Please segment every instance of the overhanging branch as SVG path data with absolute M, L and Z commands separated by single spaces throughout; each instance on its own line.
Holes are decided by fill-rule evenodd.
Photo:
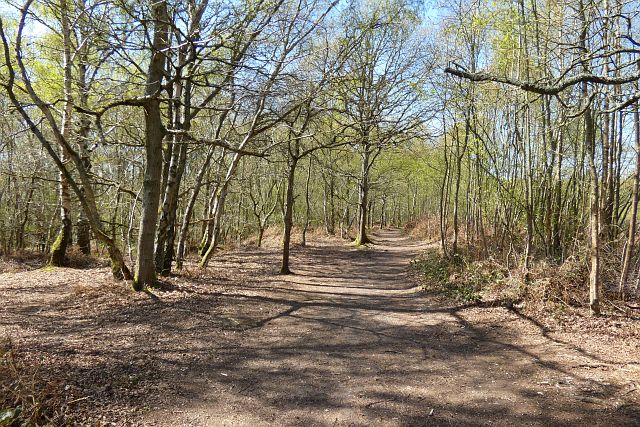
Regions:
M 501 83 L 517 87 L 528 92 L 544 95 L 556 95 L 569 88 L 583 82 L 605 85 L 619 85 L 634 82 L 640 80 L 640 72 L 633 74 L 622 76 L 607 76 L 597 75 L 590 73 L 581 73 L 566 78 L 554 83 L 546 83 L 530 82 L 504 76 L 501 76 L 486 72 L 468 72 L 459 68 L 446 67 L 444 71 L 449 74 L 475 82 L 492 82 Z

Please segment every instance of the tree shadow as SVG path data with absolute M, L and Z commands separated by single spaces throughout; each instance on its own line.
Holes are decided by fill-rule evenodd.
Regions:
M 525 322 L 537 326 L 536 344 L 519 344 L 518 328 L 505 325 L 472 324 L 464 314 L 474 305 L 441 306 L 424 294 L 407 291 L 397 280 L 405 267 L 381 251 L 372 251 L 368 258 L 352 249 L 335 247 L 330 257 L 313 247 L 299 251 L 297 260 L 312 281 L 283 281 L 256 266 L 239 276 L 217 283 L 202 276 L 197 283 L 180 277 L 168 280 L 162 288 L 123 303 L 76 307 L 71 300 L 60 306 L 25 310 L 21 303 L 7 307 L 0 314 L 0 328 L 20 327 L 21 343 L 32 355 L 48 358 L 43 368 L 63 377 L 71 400 L 80 413 L 103 414 L 125 423 L 172 425 L 428 425 L 470 426 L 490 423 L 500 425 L 636 425 L 640 413 L 636 401 L 622 399 L 620 386 L 595 380 L 574 371 L 547 352 L 552 342 L 567 352 L 598 363 L 609 363 L 605 358 L 552 337 L 541 325 L 514 310 L 500 309 L 511 322 Z M 218 260 L 219 265 L 240 267 L 249 262 L 236 254 L 232 259 Z M 339 258 L 335 271 L 322 263 Z M 344 286 L 329 281 L 338 278 L 352 284 Z M 277 256 L 276 252 L 260 251 L 261 256 Z M 382 275 L 375 272 L 393 268 L 393 273 Z M 621 401 L 621 405 L 609 404 L 612 396 Z M 132 412 L 143 408 L 143 417 Z M 349 279 L 350 273 L 366 271 Z

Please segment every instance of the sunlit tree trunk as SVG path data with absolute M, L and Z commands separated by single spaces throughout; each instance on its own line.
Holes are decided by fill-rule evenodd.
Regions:
M 361 171 L 358 189 L 359 189 L 358 212 L 358 233 L 355 242 L 356 246 L 364 245 L 370 242 L 367 233 L 368 194 L 369 192 L 369 180 L 370 164 L 371 148 L 367 139 L 368 137 L 365 133 L 365 140 L 361 155 Z
M 136 272 L 134 290 L 142 290 L 145 286 L 152 285 L 156 279 L 155 270 L 155 236 L 158 219 L 158 211 L 160 200 L 163 156 L 162 144 L 165 133 L 159 96 L 162 86 L 166 56 L 165 52 L 169 44 L 169 19 L 166 2 L 162 0 L 153 4 L 152 9 L 154 32 L 152 48 L 152 55 L 149 65 L 145 90 L 145 96 L 154 97 L 145 104 L 145 166 L 142 193 L 142 211 L 138 241 L 137 252 Z
M 72 90 L 73 79 L 72 75 L 71 42 L 71 31 L 69 19 L 69 12 L 67 3 L 63 0 L 60 7 L 63 42 L 64 103 L 64 109 L 62 119 L 62 126 L 61 130 L 62 136 L 66 141 L 70 140 L 72 124 L 73 97 Z M 60 183 L 59 187 L 61 227 L 57 237 L 52 245 L 49 263 L 54 266 L 61 266 L 65 264 L 65 258 L 67 247 L 72 244 L 71 193 L 69 183 L 64 173 L 60 172 L 59 175 Z M 61 152 L 60 157 L 63 164 L 70 162 L 70 158 L 65 147 L 61 147 Z

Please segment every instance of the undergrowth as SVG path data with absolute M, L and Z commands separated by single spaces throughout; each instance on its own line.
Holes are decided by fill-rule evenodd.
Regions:
M 586 310 L 589 305 L 589 253 L 588 246 L 575 245 L 562 260 L 534 251 L 532 264 L 526 276 L 523 267 L 524 237 L 515 233 L 507 246 L 490 234 L 485 237 L 485 247 L 476 240 L 474 244 L 463 244 L 459 246 L 459 256 L 445 256 L 435 247 L 430 248 L 413 262 L 415 270 L 423 276 L 425 288 L 465 302 L 483 302 L 491 305 L 526 306 L 528 310 L 549 312 L 553 314 L 562 314 L 569 311 Z M 622 245 L 603 245 L 601 260 L 601 279 L 602 283 L 600 299 L 603 313 L 636 317 L 640 308 L 640 258 L 636 255 L 625 288 L 625 296 L 620 295 L 619 288 L 622 254 Z M 435 216 L 425 216 L 408 223 L 405 228 L 406 233 L 415 238 L 433 242 L 441 240 L 439 217 Z M 460 241 L 470 242 L 462 230 Z M 450 229 L 444 238 L 451 240 Z
M 67 425 L 69 421 L 67 403 L 64 397 L 63 386 L 59 381 L 43 378 L 39 368 L 40 364 L 29 359 L 18 351 L 10 340 L 6 338 L 0 340 L 0 427 L 27 427 Z
M 462 258 L 448 258 L 440 255 L 437 249 L 430 248 L 419 257 L 412 261 L 412 266 L 424 279 L 424 286 L 426 290 L 434 291 L 463 302 L 467 303 L 480 301 L 482 298 L 480 292 L 486 279 L 482 273 L 477 271 L 473 274 L 467 275 L 465 280 L 460 280 L 464 272 L 469 270 Z
M 55 271 L 55 267 L 48 267 L 49 254 L 44 252 L 38 252 L 23 250 L 13 253 L 0 256 L 0 273 L 14 273 L 39 269 L 47 271 Z M 105 267 L 109 265 L 109 261 L 97 255 L 84 255 L 77 246 L 71 246 L 67 248 L 65 256 L 65 266 L 70 268 L 79 269 L 85 269 Z
M 589 303 L 587 294 L 589 274 L 588 253 L 580 253 L 568 258 L 562 264 L 553 264 L 543 260 L 534 263 L 526 279 L 521 266 L 516 265 L 509 268 L 495 259 L 476 260 L 463 252 L 455 257 L 444 256 L 437 248 L 433 247 L 428 249 L 412 262 L 414 270 L 422 276 L 425 290 L 432 291 L 465 303 L 483 302 L 491 305 L 522 306 L 534 311 L 544 311 L 553 314 L 562 314 L 568 310 L 587 308 Z M 602 300 L 613 306 L 617 296 L 614 289 L 604 286 Z
M 423 285 L 426 290 L 435 292 L 465 303 L 483 302 L 492 304 L 512 306 L 516 304 L 525 304 L 532 308 L 559 311 L 572 307 L 584 306 L 584 284 L 588 274 L 588 270 L 579 259 L 571 259 L 559 266 L 539 263 L 530 272 L 527 284 L 521 268 L 517 267 L 509 269 L 494 259 L 474 260 L 463 253 L 452 257 L 445 257 L 437 248 L 430 248 L 413 261 L 413 267 L 423 278 Z

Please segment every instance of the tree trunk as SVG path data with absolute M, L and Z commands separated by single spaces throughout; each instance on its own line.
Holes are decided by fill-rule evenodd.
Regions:
M 224 210 L 224 206 L 228 192 L 228 188 L 242 157 L 241 153 L 234 153 L 231 164 L 229 165 L 225 179 L 218 190 L 214 203 L 213 222 L 211 232 L 211 241 L 205 249 L 199 265 L 205 269 L 219 242 L 221 222 Z
M 639 105 L 636 102 L 636 109 L 633 114 L 634 118 L 635 145 L 636 151 L 636 164 L 633 178 L 631 214 L 629 225 L 628 235 L 624 254 L 620 281 L 619 286 L 619 296 L 624 299 L 625 295 L 625 287 L 628 276 L 632 258 L 634 254 L 637 223 L 637 216 L 640 180 L 640 113 L 638 110 Z
M 176 143 L 173 149 L 175 154 L 171 158 L 169 170 L 164 194 L 155 248 L 155 262 L 156 272 L 162 275 L 169 275 L 171 271 L 171 266 L 173 259 L 173 248 L 175 237 L 175 229 L 176 215 L 178 204 L 178 195 L 183 174 L 186 164 L 187 145 L 182 143 L 182 138 L 178 136 L 173 139 Z
M 61 266 L 65 265 L 65 258 L 67 247 L 71 245 L 72 241 L 71 197 L 68 182 L 64 174 L 59 173 L 60 181 L 59 189 L 60 205 L 60 209 L 61 227 L 56 238 L 51 247 L 51 251 L 49 264 L 53 266 Z M 63 162 L 69 161 L 63 150 L 61 158 Z
M 358 233 L 355 242 L 356 246 L 364 245 L 371 242 L 370 241 L 366 233 L 367 221 L 368 203 L 370 160 L 371 149 L 369 143 L 365 141 L 362 157 L 361 173 L 359 185 L 358 219 Z
M 456 143 L 456 171 L 454 191 L 453 221 L 453 232 L 452 253 L 454 257 L 458 255 L 459 229 L 459 194 L 461 178 L 461 162 L 464 153 L 460 151 L 460 143 L 459 136 L 456 128 L 456 133 L 455 137 Z M 467 133 L 465 133 L 465 138 L 467 138 Z
M 77 67 L 78 71 L 77 82 L 79 97 L 79 103 L 82 108 L 89 109 L 89 93 L 90 91 L 88 79 L 89 73 L 89 45 L 85 41 L 78 51 L 78 62 Z M 86 170 L 90 171 L 91 167 L 90 152 L 89 153 L 90 119 L 85 113 L 80 115 L 78 134 L 78 143 L 81 160 Z M 81 252 L 85 255 L 91 255 L 91 229 L 89 220 L 84 209 L 80 209 L 78 215 L 78 220 L 76 226 L 76 232 L 77 244 Z M 86 21 L 87 15 L 85 2 L 84 0 L 78 3 L 82 10 L 80 21 L 80 32 L 82 40 L 88 40 L 91 35 L 91 30 Z M 84 186 L 82 186 L 80 191 L 84 193 Z
M 287 180 L 287 186 L 285 200 L 285 205 L 283 221 L 283 239 L 282 262 L 280 272 L 280 274 L 292 274 L 289 266 L 290 250 L 291 233 L 293 222 L 294 187 L 295 181 L 295 171 L 297 166 L 298 158 L 294 157 L 290 161 Z
M 263 234 L 264 236 L 265 227 L 261 224 L 259 227 L 258 233 L 256 246 L 259 248 L 262 246 Z
M 447 244 L 446 246 L 447 234 L 447 226 L 446 222 L 447 214 L 447 205 L 448 193 L 447 189 L 449 181 L 450 171 L 447 142 L 447 130 L 445 126 L 443 134 L 444 171 L 440 188 L 439 207 L 440 243 L 442 252 L 445 257 L 448 257 Z M 446 124 L 446 122 L 443 113 L 443 128 Z
M 70 140 L 72 121 L 71 115 L 73 110 L 72 87 L 73 78 L 72 75 L 71 42 L 71 31 L 68 13 L 68 6 L 64 0 L 61 5 L 61 24 L 63 36 L 63 56 L 64 90 L 65 104 L 62 119 L 62 127 L 61 132 L 62 136 L 66 141 Z M 61 221 L 61 227 L 57 237 L 51 248 L 51 253 L 49 264 L 55 266 L 63 266 L 65 262 L 66 249 L 72 242 L 71 197 L 69 183 L 64 173 L 61 170 L 59 176 L 60 181 L 59 194 L 61 205 L 60 215 Z M 61 149 L 61 160 L 63 164 L 69 163 L 70 159 L 67 149 L 64 145 Z
M 552 252 L 556 258 L 560 258 L 562 254 L 561 227 L 562 197 L 562 162 L 564 154 L 563 149 L 564 145 L 562 128 L 559 131 L 557 147 L 558 154 L 557 152 L 556 170 L 554 176 L 555 184 L 555 207 L 552 220 L 552 238 L 553 242 L 552 246 L 553 250 Z
M 590 184 L 590 236 L 591 240 L 590 249 L 590 256 L 591 266 L 589 286 L 589 303 L 591 314 L 596 315 L 600 314 L 599 297 L 601 284 L 600 267 L 600 209 L 598 172 L 595 163 L 596 149 L 595 145 L 596 141 L 595 126 L 589 93 L 589 87 L 587 82 L 582 82 L 581 88 L 583 101 L 587 103 L 584 113 L 584 132 L 585 148 L 588 160 Z M 580 36 L 580 46 L 586 53 L 586 40 L 589 27 L 586 18 L 584 2 L 580 0 L 580 22 L 582 25 Z M 589 72 L 588 60 L 584 60 L 582 64 L 583 72 Z
M 185 254 L 186 241 L 187 241 L 190 224 L 194 209 L 203 179 L 207 171 L 215 150 L 214 148 L 211 148 L 207 154 L 205 161 L 196 178 L 196 181 L 193 188 L 183 217 L 179 235 L 176 257 L 176 267 L 180 270 L 183 266 L 183 262 Z
M 142 192 L 142 213 L 140 225 L 134 290 L 141 291 L 146 285 L 152 285 L 155 280 L 154 247 L 161 187 L 163 154 L 162 145 L 165 132 L 162 122 L 162 112 L 159 98 L 155 97 L 145 104 L 145 156 L 146 160 Z M 162 82 L 166 58 L 164 50 L 168 48 L 169 39 L 168 34 L 169 20 L 166 1 L 162 0 L 153 4 L 154 37 L 152 46 L 153 52 L 149 67 L 145 91 L 145 96 L 156 96 L 162 88 Z
M 310 199 L 309 188 L 311 177 L 311 173 L 312 159 L 313 158 L 309 157 L 308 172 L 305 187 L 305 217 L 304 224 L 302 232 L 301 241 L 301 246 L 306 246 L 306 234 L 308 230 L 310 219 Z
M 216 183 L 213 190 L 210 194 L 207 205 L 206 204 L 204 215 L 202 237 L 198 249 L 198 253 L 200 257 L 204 256 L 207 251 L 212 240 L 214 225 L 213 217 L 215 213 L 221 184 Z M 218 172 L 215 176 L 219 176 Z
M 591 260 L 590 283 L 590 291 L 589 289 L 590 300 L 589 304 L 591 313 L 595 315 L 600 314 L 599 299 L 600 289 L 601 285 L 600 280 L 600 237 L 599 192 L 598 173 L 595 164 L 595 128 L 590 106 L 585 112 L 585 138 L 588 149 L 589 174 L 591 186 L 590 193 L 590 229 L 591 241 L 590 256 Z

